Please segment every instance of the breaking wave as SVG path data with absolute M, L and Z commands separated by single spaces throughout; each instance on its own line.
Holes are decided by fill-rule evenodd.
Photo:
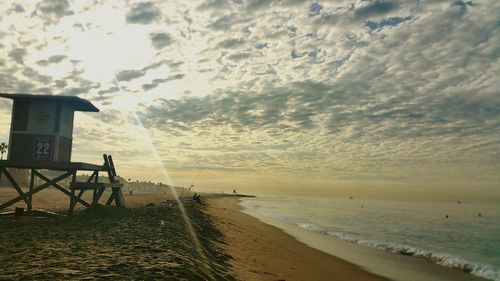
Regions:
M 366 246 L 393 253 L 422 258 L 443 266 L 463 271 L 474 275 L 480 277 L 495 281 L 500 281 L 500 270 L 494 268 L 492 265 L 475 262 L 467 260 L 461 257 L 446 253 L 428 251 L 424 249 L 412 246 L 390 242 L 371 240 L 340 232 L 327 230 L 315 225 L 306 223 L 297 223 L 293 222 L 293 224 L 301 228 L 337 238 L 350 242 Z

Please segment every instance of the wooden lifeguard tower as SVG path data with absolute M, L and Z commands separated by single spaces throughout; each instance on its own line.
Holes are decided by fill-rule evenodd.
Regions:
M 62 96 L 19 94 L 10 94 L 0 93 L 0 97 L 12 99 L 13 103 L 9 146 L 7 160 L 0 160 L 0 175 L 4 174 L 11 184 L 18 192 L 19 196 L 0 205 L 0 211 L 22 200 L 26 203 L 28 211 L 32 209 L 32 198 L 34 194 L 48 187 L 52 186 L 70 197 L 69 211 L 72 212 L 76 204 L 80 203 L 86 207 L 96 206 L 107 188 L 111 188 L 111 194 L 105 205 L 110 205 L 114 202 L 115 206 L 120 207 L 125 206 L 122 190 L 123 184 L 119 182 L 111 155 L 103 155 L 104 165 L 98 165 L 71 161 L 73 123 L 75 111 L 99 112 L 98 108 L 88 101 L 74 96 Z M 9 168 L 25 169 L 30 171 L 30 180 L 28 191 L 24 191 L 16 180 L 9 172 Z M 77 182 L 77 173 L 80 171 L 93 172 L 84 182 Z M 62 171 L 62 174 L 52 179 L 42 174 L 42 170 Z M 93 191 L 92 202 L 88 203 L 81 198 L 86 190 Z M 69 188 L 65 188 L 59 183 L 69 177 L 72 177 Z M 99 181 L 99 172 L 106 172 L 108 179 L 105 183 Z M 35 187 L 35 177 L 41 179 L 44 183 Z

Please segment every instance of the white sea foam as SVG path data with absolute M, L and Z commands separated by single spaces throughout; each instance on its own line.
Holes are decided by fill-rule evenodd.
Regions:
M 421 248 L 400 244 L 382 241 L 370 240 L 340 232 L 326 230 L 314 224 L 298 222 L 293 222 L 294 225 L 307 230 L 334 237 L 350 242 L 370 247 L 389 252 L 426 259 L 440 265 L 470 273 L 476 276 L 496 281 L 500 281 L 500 271 L 496 270 L 492 265 L 469 261 L 461 257 L 449 254 L 429 251 Z M 288 218 L 286 221 L 289 223 L 291 222 Z
M 500 281 L 500 244 L 497 243 L 500 226 L 497 222 L 500 218 L 500 207 L 495 205 L 387 201 L 379 200 L 360 200 L 329 198 L 284 197 L 284 198 L 262 197 L 244 201 L 243 205 L 250 214 L 275 221 L 284 222 L 314 232 L 385 251 L 425 259 L 440 265 L 470 273 L 477 276 L 491 280 Z M 476 215 L 479 209 L 483 216 Z

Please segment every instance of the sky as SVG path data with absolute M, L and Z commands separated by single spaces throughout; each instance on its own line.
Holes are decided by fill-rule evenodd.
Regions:
M 419 1 L 361 0 L 341 1 L 255 0 L 125 1 L 44 0 L 40 1 L 1 1 L 0 8 L 0 92 L 79 96 L 100 107 L 100 113 L 76 113 L 72 160 L 100 164 L 102 153 L 113 154 L 119 175 L 128 178 L 188 186 L 194 182 L 201 189 L 261 188 L 265 189 L 316 188 L 332 189 L 348 186 L 410 186 L 460 188 L 498 187 L 500 178 L 500 1 Z M 8 141 L 12 105 L 8 99 L 0 99 L 0 141 Z

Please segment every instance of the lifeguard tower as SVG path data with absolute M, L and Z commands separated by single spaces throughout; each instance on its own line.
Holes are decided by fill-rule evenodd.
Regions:
M 96 206 L 107 188 L 111 188 L 111 195 L 105 205 L 110 205 L 114 202 L 115 206 L 121 207 L 125 205 L 122 190 L 123 184 L 119 182 L 111 155 L 103 155 L 104 165 L 97 165 L 71 161 L 73 123 L 75 111 L 94 112 L 99 112 L 98 108 L 88 101 L 74 96 L 62 96 L 19 94 L 10 94 L 0 93 L 0 97 L 12 99 L 13 103 L 9 146 L 7 160 L 0 160 L 0 175 L 3 173 L 20 195 L 0 205 L 0 211 L 22 200 L 26 203 L 28 211 L 32 209 L 32 198 L 34 194 L 48 187 L 52 186 L 70 197 L 69 211 L 72 212 L 76 204 L 80 203 L 86 207 Z M 26 169 L 30 171 L 30 183 L 26 193 L 9 172 L 8 168 Z M 61 171 L 65 173 L 52 179 L 42 174 L 43 170 Z M 82 182 L 76 180 L 78 171 L 92 172 L 89 178 Z M 86 190 L 93 191 L 92 202 L 88 203 L 81 198 Z M 99 182 L 99 172 L 107 172 L 108 183 Z M 71 182 L 68 189 L 58 183 L 72 176 Z M 33 185 L 35 177 L 40 178 L 44 183 L 38 186 Z

